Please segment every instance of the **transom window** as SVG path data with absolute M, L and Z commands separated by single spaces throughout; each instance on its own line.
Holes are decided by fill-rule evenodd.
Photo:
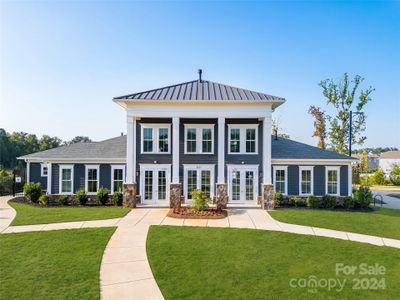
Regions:
M 87 165 L 85 166 L 86 170 L 85 175 L 86 173 L 85 180 L 85 188 L 87 193 L 96 193 L 99 187 L 99 173 L 100 173 L 99 169 L 99 165 Z
M 48 167 L 46 163 L 41 163 L 41 176 L 43 177 L 47 177 L 48 173 Z
M 339 182 L 340 174 L 340 167 L 326 167 L 326 193 L 332 195 L 339 195 L 340 193 L 340 180 Z
M 72 194 L 73 192 L 73 165 L 60 165 L 60 173 L 59 192 L 61 194 Z
M 185 124 L 185 154 L 213 154 L 213 148 L 214 124 Z
M 299 181 L 300 195 L 312 195 L 313 193 L 313 167 L 300 166 L 299 169 Z
M 141 124 L 142 130 L 142 153 L 170 153 L 170 124 Z
M 123 186 L 125 169 L 124 166 L 112 166 L 111 169 L 111 191 L 112 193 L 117 192 L 122 192 L 123 190 Z
M 287 194 L 287 166 L 274 166 L 273 169 L 274 184 L 275 192 L 279 192 L 285 195 Z
M 257 136 L 258 128 L 258 124 L 228 124 L 229 132 L 228 136 L 229 138 L 229 154 L 257 154 L 258 150 L 257 149 L 258 141 Z

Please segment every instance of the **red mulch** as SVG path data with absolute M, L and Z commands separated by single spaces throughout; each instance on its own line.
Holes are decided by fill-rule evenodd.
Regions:
M 226 210 L 218 211 L 214 208 L 210 208 L 204 211 L 200 211 L 198 212 L 190 208 L 184 207 L 180 208 L 174 208 L 170 209 L 167 215 L 167 216 L 175 218 L 199 219 L 221 219 L 226 217 L 227 216 L 227 212 Z

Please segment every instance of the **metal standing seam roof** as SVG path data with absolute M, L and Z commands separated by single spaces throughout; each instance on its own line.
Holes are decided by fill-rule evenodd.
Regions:
M 282 102 L 286 100 L 283 98 L 249 90 L 231 86 L 206 80 L 195 80 L 187 82 L 155 89 L 117 97 L 113 100 L 192 100 L 225 100 L 248 101 L 278 101 Z
M 98 142 L 82 143 L 78 143 L 38 152 L 20 157 L 17 159 L 48 160 L 64 160 L 73 161 L 74 159 L 78 160 L 110 159 L 122 161 L 126 159 L 126 135 Z M 322 161 L 326 159 L 355 160 L 354 158 L 339 154 L 335 152 L 322 149 L 310 145 L 283 138 L 279 138 L 276 141 L 274 137 L 271 137 L 272 141 L 272 159 L 321 159 Z

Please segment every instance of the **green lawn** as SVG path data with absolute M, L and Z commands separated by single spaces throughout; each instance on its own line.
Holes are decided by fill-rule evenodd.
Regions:
M 0 235 L 0 299 L 99 299 L 99 275 L 100 265 L 104 249 L 115 228 L 99 228 L 95 229 L 61 230 L 42 232 L 17 233 Z
M 43 224 L 56 223 L 78 221 L 98 220 L 105 219 L 118 218 L 124 216 L 131 210 L 127 208 L 115 207 L 47 207 L 37 207 L 26 204 L 13 202 L 8 202 L 17 212 L 16 217 L 11 224 L 12 226 L 21 225 Z
M 400 239 L 400 210 L 381 208 L 373 212 L 346 212 L 298 209 L 279 209 L 269 212 L 272 217 L 277 220 L 282 222 L 338 230 L 365 234 L 396 239 Z
M 382 247 L 336 239 L 248 229 L 151 226 L 147 242 L 147 249 L 149 261 L 157 282 L 166 299 L 314 299 L 396 299 L 400 294 L 400 251 L 394 248 Z M 336 263 L 359 266 L 362 262 L 371 265 L 378 264 L 386 268 L 385 275 L 374 276 L 334 274 Z M 316 276 L 317 280 L 332 279 L 346 280 L 343 291 L 330 290 L 323 288 L 312 289 L 290 286 L 291 279 L 309 279 L 309 276 Z M 384 278 L 386 287 L 378 290 L 356 290 L 352 288 L 354 278 Z M 291 283 L 295 286 L 299 281 Z

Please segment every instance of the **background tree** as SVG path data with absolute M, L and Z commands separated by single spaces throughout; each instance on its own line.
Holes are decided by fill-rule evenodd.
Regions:
M 320 109 L 322 108 L 314 106 L 310 106 L 308 113 L 312 115 L 314 118 L 314 132 L 312 136 L 313 137 L 318 137 L 319 141 L 318 139 L 317 147 L 324 149 L 326 149 L 326 142 L 325 142 L 327 135 L 326 131 L 325 112 Z
M 92 142 L 92 141 L 89 137 L 85 136 L 78 136 L 74 137 L 71 141 L 63 143 L 69 145 L 71 144 L 85 142 Z
M 390 181 L 395 185 L 400 185 L 400 166 L 396 164 L 395 164 L 390 174 Z
M 39 150 L 42 151 L 58 147 L 61 145 L 62 141 L 60 138 L 56 137 L 51 137 L 48 135 L 43 135 L 41 139 L 39 141 Z
M 273 118 L 272 121 L 272 135 L 275 136 L 276 132 L 278 137 L 290 139 L 290 135 L 282 132 L 282 127 L 280 126 L 281 122 L 279 118 Z
M 336 110 L 336 114 L 331 116 L 327 114 L 327 119 L 330 125 L 329 134 L 330 143 L 333 149 L 338 152 L 344 154 L 347 152 L 349 139 L 349 123 L 350 109 L 359 114 L 353 115 L 352 134 L 352 145 L 362 145 L 366 138 L 366 137 L 362 135 L 365 130 L 365 123 L 366 117 L 363 112 L 365 106 L 371 99 L 370 95 L 374 90 L 372 87 L 362 90 L 358 93 L 358 88 L 364 79 L 361 76 L 357 75 L 350 81 L 347 73 L 345 73 L 343 79 L 339 81 L 335 81 L 334 79 L 328 79 L 324 80 L 319 83 L 323 90 L 323 94 L 326 99 L 328 104 L 332 105 Z

